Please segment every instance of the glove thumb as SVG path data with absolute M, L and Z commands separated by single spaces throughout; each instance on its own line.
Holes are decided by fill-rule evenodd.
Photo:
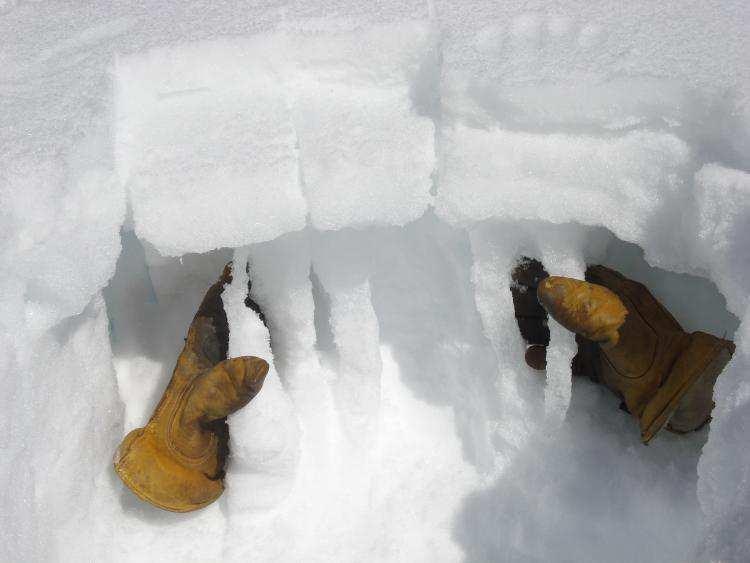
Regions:
M 251 356 L 243 356 L 222 361 L 209 370 L 197 377 L 186 403 L 183 421 L 187 423 L 195 422 L 206 423 L 226 417 L 243 407 L 260 391 L 269 368 L 268 362 L 260 358 Z
M 615 293 L 603 286 L 571 278 L 556 276 L 551 276 L 541 281 L 537 289 L 537 298 L 548 314 L 564 327 L 588 339 L 599 343 L 603 349 L 613 348 L 618 342 L 619 338 L 618 330 L 624 322 L 629 311 Z

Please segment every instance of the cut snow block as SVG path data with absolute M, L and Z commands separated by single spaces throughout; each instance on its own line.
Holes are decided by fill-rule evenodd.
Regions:
M 242 40 L 225 40 L 160 49 L 119 59 L 116 69 L 117 93 L 117 132 L 116 155 L 119 175 L 130 188 L 136 233 L 153 243 L 162 254 L 177 255 L 189 252 L 203 252 L 223 246 L 233 247 L 270 239 L 304 226 L 307 208 L 299 187 L 295 136 L 285 100 L 286 92 L 275 71 L 279 66 L 277 53 L 284 52 L 280 39 L 273 36 Z
M 313 227 L 323 230 L 378 224 L 403 225 L 421 216 L 432 200 L 430 192 L 435 161 L 434 146 L 434 124 L 431 118 L 420 113 L 415 102 L 418 78 L 423 79 L 434 58 L 432 35 L 426 26 L 414 25 L 379 28 L 362 33 L 333 34 L 299 38 L 297 68 L 294 77 L 294 120 L 299 140 L 302 175 Z
M 301 162 L 312 223 L 318 229 L 329 230 L 378 224 L 403 225 L 421 216 L 431 201 L 430 189 L 434 158 L 432 120 L 415 115 L 405 91 L 397 92 L 375 88 L 356 88 L 345 85 L 310 84 L 306 89 L 307 98 L 296 106 L 296 120 L 300 138 Z
M 624 240 L 641 240 L 650 222 L 668 202 L 673 207 L 684 185 L 683 176 L 689 160 L 689 149 L 685 143 L 673 135 L 653 132 L 633 132 L 617 138 L 603 138 L 557 134 L 542 135 L 514 132 L 497 129 L 475 129 L 460 124 L 445 131 L 444 154 L 444 170 L 437 203 L 438 214 L 452 223 L 469 223 L 490 218 L 540 219 L 556 223 L 573 221 L 590 225 L 606 225 Z

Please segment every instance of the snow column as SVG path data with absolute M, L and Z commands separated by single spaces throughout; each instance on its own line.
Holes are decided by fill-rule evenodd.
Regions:
M 349 447 L 359 453 L 358 457 L 364 462 L 377 439 L 377 421 L 380 397 L 380 376 L 382 368 L 379 346 L 379 326 L 372 304 L 369 277 L 371 258 L 367 249 L 371 244 L 367 233 L 345 231 L 320 233 L 315 237 L 313 267 L 330 299 L 330 323 L 338 356 L 338 377 L 332 385 L 342 427 L 346 429 L 346 437 Z
M 496 472 L 503 470 L 537 427 L 537 421 L 541 419 L 538 377 L 523 362 L 525 347 L 516 324 L 510 287 L 512 270 L 521 254 L 528 253 L 528 240 L 524 233 L 514 225 L 486 222 L 469 231 L 473 258 L 472 272 L 475 302 L 481 318 L 485 333 L 496 353 L 498 374 L 495 383 L 502 407 L 499 411 L 498 419 L 493 421 L 495 440 L 504 445 L 497 448 Z
M 240 514 L 267 509 L 280 503 L 291 489 L 297 462 L 299 434 L 298 423 L 291 401 L 279 378 L 270 343 L 269 332 L 257 313 L 245 304 L 248 289 L 247 249 L 235 251 L 232 283 L 222 296 L 230 329 L 229 357 L 250 355 L 267 359 L 270 368 L 260 393 L 245 407 L 229 418 L 231 437 L 231 465 L 226 477 L 227 487 L 227 501 L 232 512 Z
M 269 328 L 278 372 L 292 402 L 302 430 L 299 446 L 299 458 L 295 481 L 295 493 L 290 511 L 296 515 L 291 520 L 306 524 L 295 529 L 295 545 L 286 547 L 303 556 L 308 546 L 319 541 L 318 532 L 329 516 L 331 503 L 340 488 L 341 478 L 335 454 L 337 431 L 335 407 L 328 379 L 318 359 L 314 318 L 314 306 L 311 278 L 311 246 L 308 231 L 286 235 L 270 242 L 258 244 L 248 248 L 249 270 L 252 287 L 250 295 L 262 310 Z
M 571 362 L 577 351 L 574 334 L 553 320 L 549 320 L 550 342 L 547 351 L 547 384 L 545 390 L 545 412 L 551 424 L 559 424 L 564 420 L 571 398 L 572 385 Z M 569 223 L 568 225 L 549 225 L 536 231 L 537 245 L 540 250 L 540 258 L 549 274 L 584 280 L 586 267 L 582 252 L 586 228 Z

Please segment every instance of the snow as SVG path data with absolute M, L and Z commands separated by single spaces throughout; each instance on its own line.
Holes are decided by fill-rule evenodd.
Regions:
M 474 128 L 459 125 L 446 131 L 444 146 L 444 168 L 437 206 L 438 213 L 448 221 L 462 223 L 479 221 L 491 218 L 541 219 L 554 223 L 574 221 L 591 225 L 606 225 L 624 240 L 642 240 L 651 220 L 686 191 L 683 179 L 689 160 L 689 150 L 685 143 L 673 135 L 640 131 L 611 139 L 559 134 L 534 134 Z
M 311 38 L 306 35 L 296 38 L 294 74 L 290 81 L 290 92 L 294 99 L 294 119 L 299 141 L 302 182 L 309 204 L 311 224 L 321 231 L 376 224 L 405 224 L 421 216 L 431 202 L 432 172 L 435 164 L 434 135 L 435 126 L 431 118 L 414 111 L 412 97 L 419 75 L 435 64 L 433 53 L 435 38 L 427 24 L 418 24 L 371 28 L 365 32 L 330 34 Z
M 21 561 L 737 561 L 750 559 L 750 457 L 744 445 L 750 426 L 749 276 L 750 174 L 750 67 L 747 63 L 749 9 L 742 2 L 601 2 L 513 1 L 344 2 L 335 0 L 216 4 L 193 0 L 106 5 L 0 2 L 0 116 L 0 420 L 5 428 L 0 465 L 0 560 Z M 581 277 L 587 263 L 603 263 L 647 284 L 685 327 L 735 339 L 738 351 L 717 382 L 712 425 L 688 437 L 663 433 L 645 448 L 635 425 L 605 388 L 569 377 L 574 337 L 552 321 L 547 373 L 534 372 L 523 363 L 524 347 L 513 318 L 510 272 L 521 255 L 539 258 L 551 274 Z M 272 364 L 264 388 L 251 404 L 230 418 L 232 453 L 222 499 L 197 513 L 179 515 L 160 511 L 135 499 L 111 470 L 113 450 L 126 432 L 145 423 L 169 378 L 188 324 L 206 289 L 232 259 L 235 282 L 223 293 L 230 326 L 230 355 L 257 354 Z M 244 303 L 248 278 L 266 326 Z
M 216 42 L 177 49 L 160 49 L 141 55 L 118 58 L 116 69 L 118 176 L 130 192 L 137 235 L 151 241 L 163 254 L 174 255 L 267 240 L 304 226 L 307 207 L 298 184 L 299 169 L 295 148 L 296 138 L 285 98 L 285 89 L 268 61 L 273 42 L 261 38 L 246 42 Z M 193 243 L 202 240 L 199 248 Z
M 747 294 L 743 288 L 743 278 L 750 265 L 750 257 L 742 246 L 741 241 L 747 240 L 747 231 L 750 219 L 747 212 L 750 208 L 750 174 L 714 164 L 709 164 L 702 167 L 695 175 L 697 219 L 696 243 L 693 247 L 694 260 L 707 271 L 722 267 L 728 270 L 717 282 L 733 310 L 742 311 L 748 307 Z
M 254 408 L 243 409 L 231 416 L 229 423 L 233 429 L 230 472 L 226 480 L 227 489 L 237 491 L 252 491 L 252 495 L 227 494 L 228 509 L 237 513 L 256 512 L 276 505 L 287 493 L 293 482 L 294 471 L 298 456 L 298 422 L 289 396 L 284 389 L 274 366 L 268 331 L 257 315 L 243 304 L 247 293 L 247 273 L 241 268 L 233 268 L 233 283 L 222 296 L 232 334 L 228 353 L 229 357 L 242 356 L 255 356 L 267 359 L 271 365 Z M 238 265 L 246 261 L 238 251 L 233 258 Z
M 312 225 L 322 230 L 379 223 L 404 224 L 421 216 L 430 202 L 431 175 L 434 167 L 434 121 L 413 111 L 410 93 L 422 67 L 433 62 L 434 37 L 425 23 L 394 28 L 311 36 L 300 32 L 263 35 L 247 39 L 228 39 L 154 50 L 142 54 L 118 57 L 116 67 L 116 152 L 120 180 L 130 191 L 136 232 L 167 256 L 271 240 L 284 233 L 303 228 L 308 211 Z

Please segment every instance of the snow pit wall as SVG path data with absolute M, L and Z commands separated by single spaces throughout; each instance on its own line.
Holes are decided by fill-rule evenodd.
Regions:
M 381 550 L 379 534 L 387 534 L 394 549 L 383 557 L 407 552 L 421 559 L 502 560 L 508 550 L 529 556 L 529 544 L 517 535 L 527 527 L 544 531 L 531 553 L 542 560 L 561 552 L 570 557 L 626 560 L 639 555 L 682 561 L 696 549 L 703 517 L 698 502 L 696 464 L 708 434 L 707 430 L 684 438 L 665 433 L 649 447 L 641 446 L 637 427 L 608 391 L 587 381 L 570 381 L 569 358 L 547 371 L 547 382 L 523 364 L 523 347 L 513 316 L 509 273 L 520 252 L 533 253 L 537 243 L 530 234 L 542 230 L 585 263 L 602 262 L 648 284 L 688 330 L 702 328 L 731 337 L 739 324 L 712 283 L 702 278 L 649 267 L 639 246 L 620 241 L 604 228 L 492 221 L 470 231 L 455 229 L 431 214 L 405 226 L 322 233 L 309 229 L 241 249 L 167 258 L 127 231 L 117 272 L 106 292 L 118 385 L 126 409 L 126 432 L 147 419 L 167 381 L 185 329 L 202 295 L 227 260 L 250 264 L 251 295 L 267 316 L 268 331 L 244 304 L 248 284 L 244 268 L 237 266 L 235 281 L 223 297 L 230 324 L 230 354 L 250 353 L 272 359 L 274 366 L 262 394 L 231 420 L 233 456 L 220 511 L 209 508 L 188 522 L 178 520 L 168 529 L 153 526 L 172 517 L 143 504 L 121 486 L 117 486 L 124 522 L 113 538 L 118 551 L 134 561 L 155 550 L 186 556 L 197 548 L 186 537 L 195 525 L 213 530 L 213 540 L 202 542 L 198 552 L 206 559 L 240 559 L 253 553 L 265 560 L 290 560 L 321 552 L 329 559 L 364 557 Z M 553 332 L 550 357 L 572 355 L 568 334 Z M 569 538 L 593 512 L 600 514 L 596 529 L 574 543 Z M 428 521 L 407 511 L 419 506 L 433 514 Z M 417 537 L 399 535 L 392 527 L 412 529 Z M 537 254 L 549 263 L 560 257 L 548 251 Z M 382 518 L 377 536 L 372 535 L 372 518 Z M 239 542 L 229 538 L 259 537 L 264 541 Z M 636 553 L 632 545 L 632 533 L 642 538 Z
M 520 66 L 507 68 L 508 88 L 500 92 L 449 67 L 467 51 L 452 37 L 440 44 L 428 25 L 408 24 L 367 34 L 290 32 L 250 41 L 230 39 L 122 57 L 115 68 L 115 182 L 107 165 L 94 178 L 92 162 L 106 164 L 107 136 L 95 131 L 73 151 L 39 171 L 37 161 L 16 164 L 2 190 L 9 235 L 1 244 L 13 272 L 4 278 L 6 372 L 31 374 L 20 384 L 8 375 L 11 451 L 2 470 L 11 512 L 22 515 L 5 530 L 11 560 L 80 559 L 83 545 L 93 560 L 137 560 L 157 552 L 165 557 L 234 560 L 250 555 L 268 560 L 373 558 L 425 560 L 542 559 L 569 553 L 571 559 L 624 560 L 745 559 L 749 460 L 740 444 L 750 425 L 746 404 L 748 231 L 750 182 L 730 149 L 709 161 L 696 127 L 715 104 L 692 101 L 694 90 L 679 80 L 623 79 L 618 83 L 584 73 L 583 87 L 558 85 L 546 90 L 532 80 L 545 76 L 545 58 L 528 86 Z M 172 369 L 167 363 L 116 356 L 113 371 L 99 289 L 112 277 L 124 207 L 126 185 L 137 235 L 157 247 L 152 260 L 229 246 L 257 266 L 259 299 L 267 309 L 279 377 L 273 396 L 241 425 L 261 443 L 244 451 L 239 463 L 264 469 L 254 476 L 238 470 L 236 490 L 262 491 L 251 498 L 236 494 L 197 515 L 175 518 L 132 503 L 108 470 L 109 454 L 122 433 L 113 373 L 146 377 Z M 549 270 L 579 275 L 598 238 L 584 234 L 599 224 L 643 248 L 651 265 L 711 277 L 740 321 L 737 354 L 717 385 L 715 418 L 697 471 L 698 501 L 683 498 L 685 482 L 693 487 L 701 440 L 669 440 L 643 453 L 606 394 L 563 376 L 573 348 L 569 335 L 555 334 L 553 372 L 546 386 L 530 378 L 518 361 L 520 345 L 510 316 L 507 271 L 521 252 L 542 257 Z M 547 33 L 589 49 L 602 44 L 601 28 L 532 15 L 508 19 L 512 51 L 536 62 Z M 330 324 L 336 349 L 330 356 L 316 354 L 310 264 L 331 300 Z M 145 395 L 125 405 L 125 424 L 142 425 L 158 385 L 134 384 Z M 506 30 L 493 23 L 469 49 L 491 58 Z M 423 81 L 438 76 L 443 96 L 436 109 L 419 98 Z M 174 304 L 171 351 L 195 307 Z M 77 389 L 75 417 L 60 425 L 61 389 Z M 234 333 L 263 334 L 263 329 L 235 305 Z M 590 520 L 592 506 L 602 517 L 590 535 L 559 525 Z M 234 251 L 222 251 L 198 267 L 200 283 Z M 17 473 L 12 462 L 19 458 L 56 471 Z M 34 193 L 52 194 L 48 201 L 66 203 L 39 207 Z M 42 459 L 35 454 L 34 442 L 53 444 Z M 634 99 L 617 99 L 623 85 L 635 87 Z M 34 223 L 27 221 L 28 197 L 39 211 Z M 644 547 L 632 553 L 632 522 Z M 589 104 L 574 103 L 583 91 L 594 92 Z M 592 483 L 588 492 L 576 488 L 582 474 Z M 69 448 L 69 434 L 87 445 Z M 55 485 L 70 474 L 70 489 Z M 616 479 L 603 476 L 601 459 Z M 196 535 L 214 538 L 196 546 Z

